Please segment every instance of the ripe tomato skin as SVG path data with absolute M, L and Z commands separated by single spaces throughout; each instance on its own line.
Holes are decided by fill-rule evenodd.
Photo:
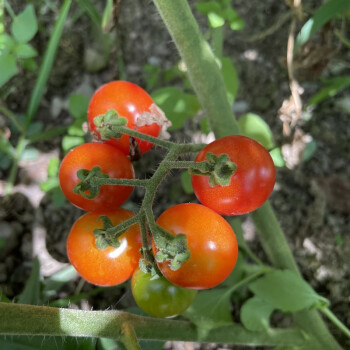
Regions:
M 128 158 L 117 148 L 104 143 L 85 143 L 71 150 L 64 158 L 61 163 L 59 171 L 59 180 L 62 191 L 70 202 L 80 208 L 87 211 L 97 211 L 112 210 L 123 204 L 129 198 L 134 188 L 130 186 L 108 185 L 102 186 L 97 197 L 93 199 L 87 199 L 80 195 L 73 192 L 73 189 L 80 181 L 77 176 L 78 169 L 91 169 L 95 166 L 100 166 L 102 172 L 107 174 L 112 178 L 126 178 L 131 179 L 135 178 L 133 166 Z
M 220 186 L 210 187 L 208 176 L 192 175 L 192 183 L 195 195 L 201 203 L 222 215 L 238 215 L 248 213 L 258 208 L 267 200 L 271 193 L 275 184 L 276 172 L 273 161 L 268 151 L 259 143 L 254 140 L 244 136 L 234 135 L 236 136 L 229 136 L 218 139 L 204 147 L 202 151 L 198 154 L 195 160 L 198 162 L 206 160 L 206 154 L 209 152 L 219 155 L 224 153 L 228 155 L 231 161 L 235 163 L 237 168 L 228 186 Z
M 127 127 L 134 129 L 142 133 L 156 137 L 158 136 L 161 130 L 161 126 L 155 123 L 148 125 L 137 127 L 136 122 L 139 117 L 145 112 L 150 112 L 149 108 L 154 102 L 151 97 L 147 92 L 137 85 L 126 81 L 112 81 L 100 87 L 93 95 L 88 108 L 88 121 L 90 132 L 100 137 L 93 120 L 97 116 L 104 114 L 110 109 L 114 109 L 121 116 L 127 118 Z M 120 139 L 111 139 L 106 142 L 117 147 L 127 155 L 129 154 L 129 136 L 124 134 Z M 136 139 L 142 154 L 147 152 L 152 148 L 153 144 L 142 140 Z
M 121 246 L 116 248 L 110 246 L 105 249 L 101 250 L 96 247 L 96 239 L 93 233 L 94 229 L 103 227 L 102 221 L 97 221 L 100 215 L 105 215 L 109 217 L 114 225 L 116 225 L 134 216 L 132 212 L 118 207 L 116 210 L 110 212 L 86 213 L 77 220 L 72 227 L 67 240 L 67 254 L 70 261 L 77 271 L 84 279 L 93 284 L 101 286 L 111 286 L 120 284 L 129 279 L 137 267 L 141 255 L 139 251 L 141 247 L 141 235 L 138 225 L 131 226 L 119 239 Z
M 235 235 L 231 227 L 224 218 L 212 210 L 200 204 L 188 203 L 172 206 L 161 214 L 156 223 L 174 235 L 181 233 L 186 235 L 188 240 L 187 244 L 191 254 L 189 259 L 184 262 L 178 270 L 174 271 L 169 268 L 169 262 L 156 262 L 162 273 L 168 280 L 174 284 L 184 288 L 197 289 L 206 289 L 214 287 L 224 281 L 232 271 L 236 263 L 238 255 L 238 246 Z M 158 252 L 153 240 L 152 245 L 154 255 Z
M 198 291 L 182 288 L 174 285 L 165 278 L 163 276 L 157 279 L 151 280 L 151 274 L 144 272 L 138 268 L 134 273 L 131 280 L 132 293 L 136 302 L 141 309 L 151 316 L 162 318 L 175 316 L 184 312 L 192 303 Z

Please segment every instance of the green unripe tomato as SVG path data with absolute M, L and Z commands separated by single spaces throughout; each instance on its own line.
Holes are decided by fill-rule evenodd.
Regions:
M 184 312 L 192 303 L 198 291 L 182 288 L 174 285 L 163 277 L 151 280 L 151 274 L 143 272 L 138 267 L 132 277 L 131 283 L 132 293 L 137 304 L 142 310 L 151 316 L 162 318 L 175 316 Z

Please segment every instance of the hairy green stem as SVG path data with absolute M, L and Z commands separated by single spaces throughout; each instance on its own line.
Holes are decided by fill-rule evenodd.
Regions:
M 187 67 L 189 77 L 199 99 L 208 116 L 211 128 L 217 138 L 239 133 L 239 128 L 227 99 L 224 82 L 213 54 L 208 45 L 203 38 L 186 0 L 153 0 Z M 258 229 L 265 250 L 270 260 L 279 268 L 288 268 L 294 271 L 299 271 L 283 233 L 278 224 L 274 213 L 267 203 L 253 213 L 253 219 Z M 341 348 L 328 330 L 317 312 L 311 310 L 295 314 L 295 320 L 297 325 L 314 337 L 310 348 L 336 350 Z
M 106 185 L 114 185 L 133 186 L 145 187 L 147 184 L 148 180 L 118 178 L 119 179 L 109 178 L 92 177 L 90 181 L 92 185 L 97 186 L 97 185 L 101 186 Z
M 133 327 L 129 322 L 122 323 L 120 340 L 125 346 L 127 350 L 141 350 L 141 348 L 138 342 L 137 337 L 135 331 Z
M 190 322 L 144 317 L 118 311 L 89 311 L 66 309 L 61 309 L 43 306 L 24 305 L 11 303 L 0 303 L 0 314 L 7 317 L 0 317 L 0 335 L 38 335 L 88 337 L 104 337 L 122 341 L 122 327 L 126 323 L 133 327 L 137 338 L 142 339 L 173 340 L 211 342 L 229 343 L 229 344 L 281 346 L 296 345 L 302 346 L 305 342 L 304 336 L 298 330 L 290 329 L 280 329 L 272 330 L 267 333 L 263 332 L 251 332 L 236 324 L 231 326 L 219 327 L 200 336 L 196 327 Z
M 232 109 L 228 102 L 224 82 L 214 54 L 206 41 L 204 40 L 197 23 L 186 0 L 153 0 L 176 45 L 179 52 L 187 68 L 187 72 L 192 85 L 209 119 L 210 127 L 216 135 L 226 136 L 239 133 L 239 129 L 238 124 L 233 116 Z

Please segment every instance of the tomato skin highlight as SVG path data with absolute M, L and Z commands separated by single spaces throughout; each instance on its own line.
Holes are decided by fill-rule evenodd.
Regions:
M 129 159 L 117 148 L 104 143 L 86 143 L 71 150 L 64 158 L 61 163 L 59 171 L 59 179 L 61 188 L 64 194 L 69 201 L 76 206 L 86 211 L 110 211 L 122 205 L 130 196 L 133 190 L 132 186 L 110 185 L 101 186 L 99 194 L 93 199 L 87 199 L 80 195 L 73 192 L 73 189 L 80 181 L 77 176 L 78 169 L 87 169 L 91 170 L 94 166 L 100 166 L 103 173 L 107 174 L 112 178 L 121 178 L 134 179 L 135 177 L 133 166 Z
M 131 283 L 132 293 L 137 304 L 142 310 L 151 316 L 162 318 L 175 316 L 183 313 L 192 303 L 198 291 L 182 288 L 174 285 L 162 276 L 151 281 L 151 274 L 144 272 L 138 268 L 137 268 L 132 277 Z
M 224 218 L 212 210 L 200 204 L 188 203 L 172 206 L 161 214 L 156 223 L 174 235 L 182 233 L 187 236 L 187 243 L 191 254 L 189 259 L 185 261 L 179 269 L 175 271 L 170 269 L 168 261 L 162 262 L 156 262 L 162 273 L 170 282 L 183 288 L 198 289 L 205 289 L 212 288 L 224 281 L 232 271 L 236 263 L 238 255 L 238 246 L 235 235 L 231 227 Z M 158 252 L 153 239 L 152 246 L 154 255 Z
M 94 229 L 103 227 L 102 221 L 97 221 L 100 215 L 105 215 L 109 217 L 114 225 L 116 225 L 134 216 L 133 212 L 119 208 L 112 212 L 86 213 L 77 220 L 72 227 L 67 240 L 67 254 L 70 261 L 80 275 L 90 283 L 101 286 L 111 286 L 120 284 L 129 279 L 137 267 L 141 255 L 139 251 L 141 247 L 141 235 L 138 225 L 133 225 L 119 238 L 120 246 L 116 248 L 110 246 L 102 250 L 96 247 L 96 239 L 93 233 Z
M 118 112 L 120 116 L 127 118 L 127 127 L 134 129 L 142 133 L 152 136 L 157 137 L 161 130 L 161 126 L 155 123 L 148 125 L 137 127 L 137 119 L 145 112 L 150 112 L 149 108 L 154 102 L 151 97 L 147 92 L 137 85 L 126 81 L 112 81 L 102 86 L 95 92 L 90 101 L 88 109 L 88 122 L 91 133 L 95 135 L 100 139 L 100 135 L 93 120 L 97 116 L 105 114 L 107 111 L 112 109 Z M 129 136 L 124 134 L 120 139 L 111 139 L 106 142 L 122 150 L 124 154 L 129 155 L 129 149 L 130 145 Z M 142 154 L 147 152 L 152 148 L 153 144 L 149 142 L 138 139 L 136 139 Z
M 273 161 L 269 153 L 261 144 L 254 140 L 244 136 L 235 135 L 225 137 L 218 139 L 204 147 L 202 151 L 198 154 L 195 160 L 197 162 L 206 160 L 206 154 L 209 152 L 219 155 L 224 153 L 228 155 L 231 161 L 235 163 L 238 168 L 231 178 L 231 183 L 227 186 L 220 186 L 210 187 L 208 176 L 192 175 L 192 185 L 196 196 L 201 203 L 206 206 L 223 215 L 239 215 L 251 212 L 259 207 L 267 200 L 271 193 L 275 184 L 276 172 Z

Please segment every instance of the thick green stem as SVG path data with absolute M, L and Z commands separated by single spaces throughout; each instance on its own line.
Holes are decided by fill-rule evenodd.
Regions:
M 239 133 L 239 128 L 227 99 L 225 87 L 223 80 L 214 56 L 208 45 L 203 38 L 186 0 L 153 0 L 187 67 L 189 77 L 199 99 L 209 119 L 210 125 L 217 138 Z M 270 260 L 279 268 L 287 268 L 295 271 L 299 271 L 283 233 L 280 228 L 273 212 L 268 203 L 253 213 L 253 218 L 260 234 L 262 243 Z M 295 318 L 296 324 L 313 337 L 310 348 L 336 350 L 341 348 L 328 330 L 317 312 L 312 310 L 296 313 Z
M 61 309 L 43 306 L 24 305 L 11 303 L 0 303 L 0 314 L 7 317 L 0 317 L 0 335 L 32 335 L 88 337 L 104 337 L 123 341 L 123 324 L 127 324 L 134 329 L 137 338 L 142 339 L 172 340 L 214 342 L 248 345 L 286 346 L 290 345 L 299 346 L 303 345 L 305 341 L 304 337 L 299 331 L 292 329 L 278 329 L 267 332 L 252 332 L 245 330 L 242 326 L 235 324 L 231 326 L 220 327 L 210 331 L 204 335 L 200 336 L 196 327 L 189 322 L 138 316 L 123 312 L 115 311 L 87 311 L 67 309 Z
M 186 65 L 189 78 L 194 89 L 209 119 L 210 126 L 216 135 L 226 136 L 239 133 L 239 127 L 233 115 L 231 106 L 228 103 L 225 86 L 220 70 L 213 53 L 210 47 L 201 34 L 197 23 L 186 0 L 153 0 Z

